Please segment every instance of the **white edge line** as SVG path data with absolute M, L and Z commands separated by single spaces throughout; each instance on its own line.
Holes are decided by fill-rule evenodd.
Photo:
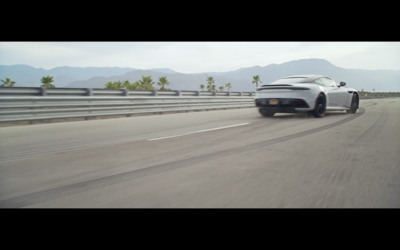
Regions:
M 227 126 L 214 128 L 210 129 L 202 130 L 191 132 L 186 133 L 184 134 L 176 135 L 161 137 L 156 138 L 148 139 L 148 141 L 153 141 L 165 139 L 174 138 L 183 136 L 196 133 L 199 133 L 212 131 L 224 129 L 241 126 L 248 125 L 251 123 L 242 123 L 240 124 L 233 125 Z
M 160 137 L 156 138 L 148 139 L 148 141 L 152 141 L 166 139 L 178 137 L 183 136 L 194 133 L 192 131 L 191 133 L 187 133 L 179 135 L 168 136 L 164 137 Z
M 227 126 L 215 128 L 203 130 L 197 131 L 193 133 L 198 133 L 211 131 L 223 129 L 235 127 L 242 126 L 250 124 L 251 123 L 241 123 L 243 124 L 239 124 Z

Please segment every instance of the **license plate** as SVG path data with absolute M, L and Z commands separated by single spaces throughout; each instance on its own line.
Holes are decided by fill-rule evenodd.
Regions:
M 272 105 L 276 105 L 280 102 L 278 100 L 272 99 L 273 100 L 269 100 L 269 104 Z

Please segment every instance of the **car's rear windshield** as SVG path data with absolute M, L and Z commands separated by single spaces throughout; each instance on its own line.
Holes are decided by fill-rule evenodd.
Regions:
M 284 84 L 301 83 L 306 83 L 308 78 L 306 77 L 292 77 L 288 78 L 285 78 L 277 80 L 269 84 L 262 86 L 266 86 L 272 84 Z

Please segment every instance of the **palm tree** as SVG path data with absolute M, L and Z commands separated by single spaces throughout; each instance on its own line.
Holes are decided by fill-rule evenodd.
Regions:
M 119 81 L 111 82 L 110 80 L 106 85 L 105 83 L 105 88 L 108 89 L 122 89 L 124 88 L 124 84 L 123 84 Z
M 118 87 L 118 86 L 117 84 L 117 88 L 125 88 L 129 90 L 141 89 L 140 88 L 140 83 L 139 85 L 138 81 L 134 82 L 135 83 L 130 83 L 129 80 L 127 80 L 123 82 L 121 86 L 122 87 Z
M 139 80 L 138 83 L 140 84 L 140 88 L 144 90 L 155 90 L 155 88 L 153 86 L 154 83 L 151 77 L 152 76 L 142 76 L 142 80 Z
M 42 84 L 41 87 L 44 88 L 56 88 L 54 87 L 56 86 L 51 83 L 54 82 L 53 77 L 49 76 L 45 76 L 47 77 L 42 77 L 41 80 Z
M 258 87 L 258 83 L 260 82 L 261 84 L 261 81 L 259 75 L 255 75 L 257 76 L 253 76 L 253 81 L 252 82 L 253 84 L 256 83 L 256 90 Z
M 219 89 L 221 92 L 224 90 L 224 86 L 220 86 Z
M 124 80 L 122 84 L 123 86 L 124 87 L 127 89 L 130 89 L 131 87 L 131 82 L 130 84 L 129 80 L 125 80 L 125 82 Z
M 8 78 L 4 79 L 6 80 L 2 80 L 0 81 L 4 83 L 0 85 L 0 87 L 14 87 L 15 83 L 15 81 L 12 81 Z
M 216 90 L 216 86 L 214 83 L 211 87 L 210 91 L 215 92 Z
M 135 82 L 131 84 L 131 89 L 137 90 L 141 89 L 141 83 L 140 85 L 139 81 L 135 81 Z
M 225 85 L 225 86 L 228 90 L 229 93 L 232 86 L 230 82 Z
M 200 88 L 203 92 L 205 87 L 205 86 L 206 85 L 202 84 L 201 83 Z
M 207 77 L 207 87 L 208 91 L 212 91 L 213 89 L 213 85 L 215 82 L 214 78 L 210 76 L 211 77 Z M 214 84 L 214 88 L 215 90 L 215 86 Z
M 166 76 L 161 77 L 159 78 L 159 82 L 157 84 L 162 87 L 160 89 L 161 91 L 165 90 L 165 85 L 169 85 L 171 83 L 169 82 L 168 81 Z
M 113 82 L 113 83 L 115 87 L 115 89 L 123 89 L 124 88 L 124 84 L 120 81 L 115 81 L 117 82 Z
M 114 85 L 112 81 L 110 81 L 106 83 L 105 86 L 106 89 L 114 89 Z

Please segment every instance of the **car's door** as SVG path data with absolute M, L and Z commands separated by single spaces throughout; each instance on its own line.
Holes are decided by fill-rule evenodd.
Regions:
M 340 88 L 340 85 L 339 85 L 333 80 L 329 78 L 325 77 L 321 79 L 322 83 L 327 90 L 329 103 L 328 104 L 329 107 L 335 107 L 344 106 L 344 104 L 347 92 L 343 90 L 345 89 L 344 88 Z
M 331 79 L 329 79 L 333 82 L 332 84 L 337 86 L 337 89 L 336 87 L 334 93 L 336 96 L 336 105 L 334 105 L 338 107 L 342 107 L 346 106 L 347 102 L 349 98 L 349 95 L 348 90 L 346 87 L 342 86 L 340 86 L 340 84 L 335 81 Z
M 352 98 L 352 94 L 349 93 L 349 89 L 343 85 L 344 86 L 340 86 L 340 84 L 338 84 L 339 88 L 338 92 L 340 93 L 338 102 L 339 100 L 338 106 L 343 107 L 349 107 Z

